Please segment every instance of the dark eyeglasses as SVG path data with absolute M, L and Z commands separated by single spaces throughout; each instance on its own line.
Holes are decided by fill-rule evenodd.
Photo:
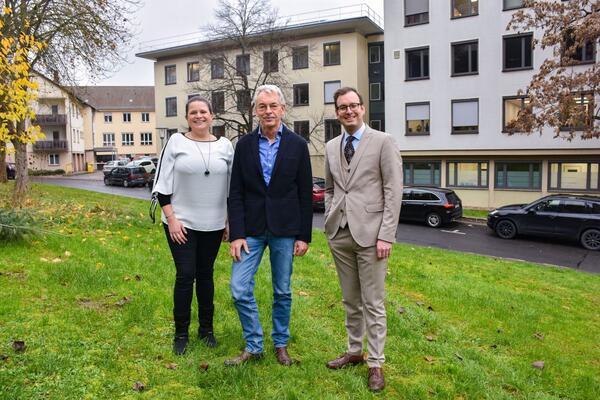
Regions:
M 336 107 L 336 110 L 342 112 L 344 112 L 348 110 L 349 108 L 351 111 L 355 111 L 363 104 L 361 103 L 351 103 L 347 105 L 341 105 Z

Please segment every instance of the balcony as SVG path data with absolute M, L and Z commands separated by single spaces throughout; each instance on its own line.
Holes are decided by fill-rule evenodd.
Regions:
M 66 114 L 38 114 L 33 122 L 38 125 L 51 126 L 62 126 L 66 125 Z
M 68 140 L 41 140 L 33 143 L 33 150 L 42 152 L 47 151 L 68 151 Z

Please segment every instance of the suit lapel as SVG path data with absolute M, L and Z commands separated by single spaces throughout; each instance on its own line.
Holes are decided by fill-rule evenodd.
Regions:
M 356 152 L 352 158 L 351 162 L 349 166 L 350 171 L 348 175 L 348 183 L 350 182 L 356 170 L 362 156 L 365 152 L 369 142 L 372 136 L 370 130 L 370 129 L 367 125 L 363 134 L 359 142 L 358 148 Z
M 252 132 L 253 137 L 251 141 L 251 149 L 252 159 L 251 161 L 261 181 L 264 183 L 264 179 L 263 175 L 262 166 L 260 162 L 259 147 L 259 141 L 258 128 Z
M 274 166 L 272 172 L 271 180 L 276 177 L 277 173 L 278 173 L 279 167 L 286 154 L 288 143 L 289 135 L 293 133 L 287 129 L 284 124 L 281 136 L 279 146 L 276 157 Z

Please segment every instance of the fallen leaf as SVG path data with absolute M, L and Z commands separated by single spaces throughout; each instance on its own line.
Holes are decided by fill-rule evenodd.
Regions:
M 25 342 L 20 340 L 14 340 L 12 344 L 13 350 L 16 352 L 23 352 L 26 348 Z
M 132 389 L 136 391 L 140 391 L 140 392 L 144 390 L 145 389 L 145 385 L 141 382 L 137 381 L 138 382 L 135 382 L 132 388 Z
M 132 279 L 128 276 L 125 276 L 124 279 L 125 281 L 129 281 Z
M 42 262 L 48 262 L 48 259 L 47 259 L 43 257 L 41 257 L 40 260 Z
M 199 370 L 203 372 L 206 372 L 207 371 L 209 367 L 208 363 L 207 363 L 204 362 L 199 365 Z
M 406 311 L 404 307 L 398 307 L 397 311 L 399 315 L 400 314 L 404 314 Z
M 307 292 L 303 291 L 300 290 L 298 293 L 298 295 L 303 296 L 308 296 L 309 294 Z
M 536 361 L 532 363 L 532 367 L 539 369 L 543 369 L 545 365 L 545 362 L 543 361 Z
M 63 261 L 59 258 L 54 258 L 52 261 L 52 263 L 59 263 Z
M 458 353 L 453 354 L 460 360 L 462 361 L 463 359 L 463 357 Z
M 66 257 L 70 257 L 71 255 L 72 254 L 68 251 L 65 251 L 64 254 Z
M 421 301 L 418 301 L 417 300 L 416 305 L 420 306 L 424 306 L 425 304 L 425 303 Z
M 131 298 L 129 297 L 123 297 L 122 299 L 116 302 L 116 305 L 121 307 L 122 306 L 126 304 L 131 302 Z
M 432 335 L 428 335 L 427 334 L 426 339 L 431 342 L 436 340 L 436 338 Z
M 174 370 L 177 368 L 177 364 L 173 363 L 169 363 L 165 365 L 165 368 L 169 369 Z
M 537 332 L 533 334 L 533 337 L 539 340 L 544 340 L 544 335 L 542 333 L 538 332 Z
M 432 356 L 425 356 L 424 358 L 427 362 L 431 363 L 435 362 L 435 358 Z

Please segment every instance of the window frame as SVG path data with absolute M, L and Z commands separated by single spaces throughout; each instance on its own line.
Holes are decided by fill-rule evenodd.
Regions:
M 383 92 L 382 94 L 383 87 L 381 83 L 382 82 L 372 82 L 370 83 L 369 84 L 369 101 L 383 101 Z M 379 94 L 377 98 L 373 98 L 372 96 L 373 92 L 373 88 L 374 84 L 378 88 L 378 92 Z
M 596 193 L 600 192 L 600 160 L 594 159 L 587 161 L 568 159 L 559 159 L 557 160 L 552 160 L 548 161 L 547 170 L 547 187 L 549 192 L 592 192 Z M 562 170 L 562 164 L 587 164 L 586 179 L 586 189 L 578 188 L 561 188 Z M 597 183 L 596 181 L 597 188 L 591 188 L 591 171 L 593 163 L 598 166 Z M 552 186 L 552 164 L 557 164 L 557 187 Z
M 468 40 L 450 43 L 451 47 L 451 77 L 455 77 L 475 75 L 479 75 L 479 56 L 478 39 L 474 39 L 472 40 Z M 475 71 L 461 72 L 455 72 L 455 48 L 458 46 L 465 46 L 465 45 L 469 46 L 468 57 L 469 70 L 472 66 L 472 45 L 476 45 L 477 59 L 476 57 L 477 68 Z
M 303 138 L 309 143 L 310 143 L 310 121 L 308 120 L 296 120 L 298 121 L 294 121 L 294 132 Z M 298 128 L 296 127 L 301 125 L 299 124 L 306 125 L 307 130 L 306 134 L 300 133 Z
M 454 15 L 455 3 L 458 0 L 451 0 L 450 5 L 450 12 L 451 20 L 459 19 L 477 16 L 479 15 L 479 1 L 470 0 L 466 0 L 469 1 L 471 13 L 467 15 L 463 15 L 457 16 Z M 477 11 L 476 13 L 472 13 L 473 5 L 473 3 L 477 3 Z
M 141 122 L 145 123 L 149 123 L 150 121 L 150 113 L 148 112 L 141 112 Z
M 250 54 L 240 54 L 236 55 L 236 75 L 239 76 L 247 76 L 251 74 L 251 64 Z M 239 67 L 241 66 L 246 68 L 247 69 L 243 69 Z M 241 61 L 239 60 L 244 60 L 247 59 L 247 64 L 246 61 Z
M 427 57 L 429 61 L 429 54 L 430 46 L 419 46 L 421 47 L 409 48 L 405 49 L 405 81 L 414 81 L 430 79 L 429 62 L 427 63 L 428 75 L 422 75 L 418 77 L 409 77 L 409 53 L 427 51 Z M 423 60 L 424 58 L 423 53 L 421 53 L 420 57 L 421 69 L 424 74 L 424 68 L 425 64 Z
M 508 39 L 520 38 L 522 42 L 525 38 L 530 37 L 533 43 L 533 32 L 526 32 L 524 33 L 511 34 L 502 36 L 502 72 L 508 72 L 529 70 L 533 70 L 534 60 L 534 56 L 533 45 L 531 48 L 531 66 L 526 66 L 507 68 L 506 65 L 506 44 Z M 521 64 L 523 65 L 525 61 L 525 52 L 526 46 L 522 43 L 521 48 L 521 58 L 522 56 Z
M 191 62 L 187 62 L 186 70 L 187 72 L 187 82 L 196 82 L 200 80 L 200 63 L 197 61 L 193 61 Z M 193 79 L 195 78 L 191 75 L 195 72 L 197 73 L 197 78 Z M 193 68 L 194 64 L 197 68 L 197 71 L 193 71 Z
M 60 154 L 56 153 L 52 153 L 48 154 L 48 165 L 51 166 L 59 166 L 60 164 Z M 51 160 L 54 159 L 54 161 Z
M 406 12 L 406 0 L 404 0 L 403 4 L 404 26 L 405 27 L 416 26 L 429 23 L 429 0 L 423 0 L 427 2 L 428 8 L 427 6 L 428 11 L 424 13 L 411 14 L 407 15 Z M 420 16 L 417 18 L 415 18 L 416 22 L 412 22 L 410 23 L 408 22 L 409 18 L 414 16 Z
M 373 45 L 368 47 L 368 52 L 369 64 L 377 64 L 381 63 L 381 46 L 379 45 Z M 372 61 L 371 52 L 374 50 L 372 49 L 377 49 L 377 61 Z
M 424 101 L 422 102 L 411 102 L 405 103 L 405 113 L 404 117 L 405 121 L 404 128 L 405 126 L 405 136 L 429 136 L 431 133 L 431 105 L 429 101 Z M 408 124 L 409 120 L 407 119 L 408 109 L 409 106 L 421 106 L 426 104 L 429 108 L 429 126 L 428 130 L 424 130 L 422 133 L 416 132 L 409 132 L 408 128 Z
M 236 109 L 241 112 L 251 111 L 250 109 L 252 100 L 250 90 L 248 89 L 242 89 L 240 90 L 236 90 Z M 241 100 L 243 100 L 246 99 L 248 103 L 248 104 L 243 103 Z M 244 95 L 245 92 L 248 95 L 244 97 L 246 98 L 239 97 Z M 244 108 L 241 107 L 244 106 Z
M 451 118 L 451 135 L 474 134 L 479 134 L 480 119 L 480 115 L 479 98 L 472 98 L 468 99 L 451 99 L 451 108 L 450 112 Z M 454 117 L 453 108 L 454 104 L 459 103 L 466 103 L 469 102 L 477 102 L 477 129 L 473 130 L 463 131 L 455 131 L 454 126 Z
M 225 111 L 225 92 L 220 90 L 214 90 L 212 91 L 211 92 L 211 106 L 213 110 L 214 113 L 224 113 Z M 217 95 L 218 97 L 218 95 L 222 96 L 222 104 L 217 104 L 215 97 Z
M 521 100 L 521 110 L 524 109 L 525 101 L 525 100 L 529 98 L 528 96 L 524 95 L 516 95 L 512 96 L 503 96 L 502 99 L 502 133 L 513 133 L 517 131 L 511 131 L 506 128 L 506 109 L 505 104 L 507 100 Z
M 485 189 L 489 188 L 490 181 L 489 178 L 489 172 L 490 160 L 448 160 L 446 163 L 446 187 L 458 188 L 467 189 Z M 477 169 L 477 173 L 478 177 L 476 186 L 464 186 L 455 184 L 455 185 L 450 184 L 450 164 L 457 164 L 461 163 L 470 163 L 468 164 L 476 163 L 478 164 Z M 485 174 L 486 172 L 486 185 L 481 185 L 482 177 L 482 164 L 487 164 Z M 455 165 L 454 172 L 454 182 L 458 182 L 458 169 Z
M 210 62 L 211 76 L 211 80 L 218 79 L 224 79 L 225 77 L 225 61 L 223 57 L 217 57 L 211 59 Z
M 441 187 L 441 173 L 442 169 L 441 165 L 441 161 L 437 160 L 412 160 L 410 161 L 403 161 L 402 165 L 403 171 L 404 186 L 418 185 L 421 186 L 434 186 Z M 414 164 L 431 164 L 430 173 L 430 181 L 434 183 L 431 184 L 424 185 L 422 184 L 414 184 Z M 438 176 L 438 180 L 436 182 L 435 173 L 437 165 Z M 407 171 L 408 171 L 410 179 L 406 179 L 407 177 Z
M 263 73 L 267 74 L 279 72 L 279 53 L 277 49 L 272 49 L 270 50 L 263 51 Z M 275 56 L 273 60 L 273 55 Z
M 103 147 L 114 147 L 115 145 L 115 133 L 113 132 L 103 132 L 102 135 L 103 142 Z M 109 139 L 112 138 L 112 140 L 107 141 L 106 138 L 108 135 Z
M 341 135 L 342 131 L 341 124 L 338 119 L 332 118 L 327 118 L 329 119 L 324 119 L 324 141 L 327 142 L 331 140 L 340 135 Z M 339 131 L 340 132 L 328 138 L 328 124 L 331 128 L 332 131 L 334 127 L 337 127 Z M 331 134 L 335 133 L 337 132 L 331 132 L 333 133 Z
M 113 117 L 112 112 L 104 112 L 104 123 L 108 123 L 112 124 L 113 122 Z
M 590 96 L 590 101 L 591 105 L 588 111 L 588 120 L 589 124 L 579 125 L 573 127 L 566 125 L 560 127 L 560 131 L 566 132 L 573 131 L 582 131 L 590 127 L 590 125 L 593 126 L 594 122 L 595 97 L 593 92 L 586 91 L 582 92 L 578 92 L 572 93 L 572 97 L 578 96 L 576 97 L 582 98 L 585 96 Z
M 140 145 L 143 146 L 149 146 L 153 145 L 153 137 L 152 132 L 141 132 L 140 135 Z M 146 135 L 146 138 L 144 138 L 144 135 Z
M 323 88 L 324 100 L 324 104 L 335 104 L 335 99 L 333 99 L 333 94 L 331 102 L 328 102 L 325 96 L 326 96 L 326 89 L 325 91 L 327 84 L 329 84 L 338 83 L 339 85 L 338 89 L 342 87 L 341 84 L 341 80 L 334 80 L 330 81 L 324 81 Z
M 133 132 L 121 132 L 121 146 L 128 147 L 133 146 L 135 145 L 134 134 Z M 125 138 L 127 134 L 129 140 L 129 137 L 131 140 L 126 141 Z
M 309 68 L 309 47 L 307 46 L 298 46 L 292 48 L 292 69 L 294 70 L 305 69 Z M 297 63 L 297 58 L 304 55 L 303 54 L 298 52 L 303 52 L 305 51 L 306 53 L 306 65 Z
M 177 98 L 176 96 L 172 96 L 170 97 L 166 97 L 165 100 L 165 117 L 176 117 L 177 115 Z M 170 114 L 169 111 L 169 101 L 174 101 L 174 113 Z
M 293 105 L 294 107 L 301 106 L 309 106 L 310 104 L 310 94 L 309 83 L 300 83 L 298 84 L 293 84 Z M 306 102 L 304 103 L 297 102 L 298 98 L 297 99 L 297 95 L 301 94 L 301 91 L 305 88 L 306 90 Z
M 333 42 L 329 42 L 323 43 L 323 66 L 330 66 L 341 65 L 341 42 L 339 41 L 335 41 Z M 338 57 L 337 63 L 332 61 L 331 60 L 332 56 L 331 55 L 331 50 L 329 50 L 329 57 L 327 57 L 328 53 L 327 46 L 331 46 L 332 45 L 337 45 L 337 49 Z
M 164 78 L 165 85 L 173 85 L 177 83 L 176 68 L 176 64 L 170 64 L 164 66 L 164 74 L 165 74 Z M 173 80 L 171 83 L 169 80 L 169 73 L 168 71 L 172 68 L 173 70 Z
M 131 123 L 132 121 L 132 117 L 131 112 L 123 112 L 122 115 L 123 123 Z
M 521 0 L 521 4 L 520 6 L 512 7 L 506 7 L 506 0 L 503 0 L 503 5 L 502 3 L 503 8 L 502 11 L 516 10 L 521 8 L 525 8 L 525 6 L 523 4 L 523 0 Z
M 543 168 L 542 161 L 528 160 L 496 160 L 494 168 L 494 189 L 503 190 L 532 191 L 537 191 L 541 190 L 542 180 L 542 170 Z M 529 164 L 529 168 L 528 187 L 512 187 L 508 185 L 508 170 L 506 167 L 511 164 Z M 538 164 L 539 180 L 539 186 L 534 186 L 533 172 L 534 174 L 533 166 Z M 504 184 L 500 187 L 498 180 L 498 176 L 499 166 L 503 166 L 505 167 L 503 171 Z

